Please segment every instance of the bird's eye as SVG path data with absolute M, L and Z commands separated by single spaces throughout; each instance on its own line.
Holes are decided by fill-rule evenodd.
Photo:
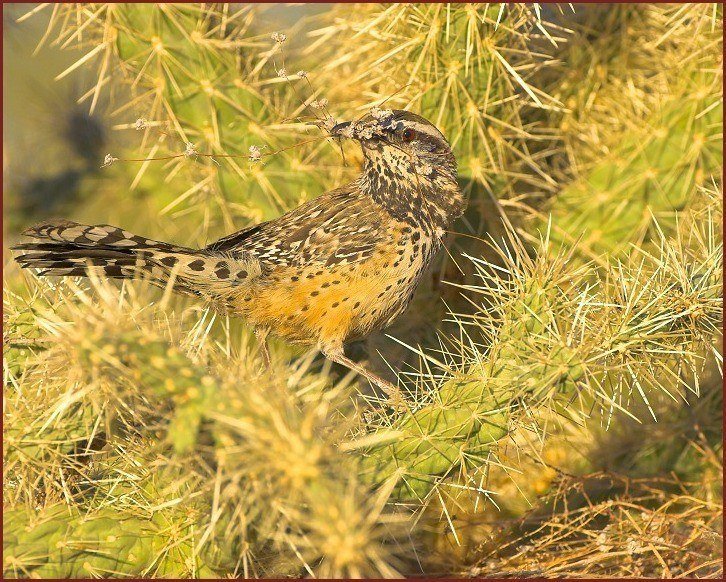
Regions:
M 410 142 L 415 138 L 416 134 L 414 130 L 410 128 L 406 128 L 402 133 L 402 137 L 405 142 Z

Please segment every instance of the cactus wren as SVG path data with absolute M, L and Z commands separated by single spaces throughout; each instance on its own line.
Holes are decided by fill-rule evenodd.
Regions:
M 173 285 L 174 291 L 207 299 L 224 312 L 245 318 L 256 330 L 265 362 L 270 364 L 265 341 L 268 331 L 291 342 L 317 345 L 326 357 L 364 376 L 390 394 L 398 389 L 344 355 L 343 344 L 389 325 L 409 304 L 420 278 L 442 246 L 445 229 L 463 213 L 466 203 L 456 179 L 456 160 L 444 135 L 426 119 L 406 111 L 375 109 L 359 121 L 340 123 L 330 129 L 331 136 L 358 140 L 364 155 L 363 173 L 352 183 L 323 194 L 274 220 L 258 224 L 225 237 L 199 250 L 151 240 L 109 225 L 88 226 L 66 221 L 43 223 L 22 233 L 36 240 L 13 247 L 22 252 L 16 258 L 22 267 L 39 269 L 38 275 L 81 276 L 93 271 L 108 278 L 130 278 L 142 274 L 157 286 Z

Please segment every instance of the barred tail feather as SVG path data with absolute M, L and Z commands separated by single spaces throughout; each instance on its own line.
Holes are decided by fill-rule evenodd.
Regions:
M 182 293 L 221 299 L 261 273 L 259 262 L 245 253 L 233 256 L 217 252 L 187 248 L 145 238 L 116 227 L 107 225 L 90 226 L 66 221 L 59 221 L 54 223 L 42 223 L 21 233 L 37 240 L 13 246 L 13 250 L 21 251 L 14 259 L 24 268 L 37 269 L 40 276 L 87 276 L 90 271 L 107 278 L 126 279 L 141 277 L 158 286 L 165 287 L 172 281 L 174 290 Z

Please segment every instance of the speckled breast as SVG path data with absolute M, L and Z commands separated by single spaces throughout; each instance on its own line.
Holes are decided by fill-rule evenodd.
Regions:
M 397 225 L 391 232 L 390 240 L 379 246 L 374 254 L 366 260 L 344 265 L 281 268 L 258 284 L 251 287 L 235 301 L 235 310 L 254 325 L 268 327 L 275 334 L 291 342 L 336 345 L 362 337 L 391 323 L 408 305 L 419 281 L 438 248 L 430 238 L 406 225 Z

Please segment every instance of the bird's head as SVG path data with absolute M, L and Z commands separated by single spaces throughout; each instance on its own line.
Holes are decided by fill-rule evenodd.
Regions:
M 365 158 L 364 170 L 361 179 L 361 187 L 400 216 L 422 215 L 441 214 L 446 216 L 433 222 L 448 224 L 462 213 L 465 204 L 456 180 L 456 160 L 447 139 L 439 129 L 423 117 L 404 110 L 383 110 L 375 108 L 359 121 L 339 123 L 330 130 L 332 137 L 347 138 L 359 141 Z
M 456 162 L 447 139 L 439 129 L 423 117 L 407 111 L 399 110 L 383 110 L 374 108 L 374 110 L 358 121 L 340 123 L 331 128 L 331 136 L 355 139 L 360 143 L 365 157 L 370 162 L 389 168 L 395 168 L 404 173 L 415 172 L 422 178 L 433 179 L 437 171 L 444 171 L 448 174 L 456 172 Z

